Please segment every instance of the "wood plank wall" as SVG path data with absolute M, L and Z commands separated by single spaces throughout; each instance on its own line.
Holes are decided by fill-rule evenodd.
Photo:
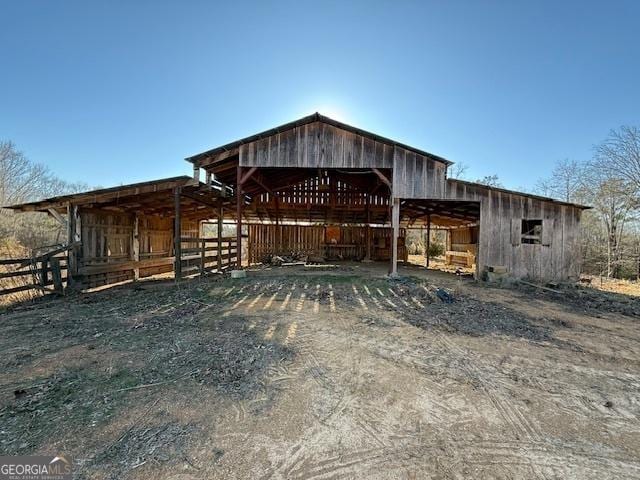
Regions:
M 448 199 L 476 201 L 480 203 L 480 222 L 478 244 L 478 262 L 480 270 L 489 265 L 503 265 L 507 267 L 511 275 L 519 278 L 528 277 L 546 280 L 559 280 L 578 277 L 580 269 L 579 240 L 581 209 L 571 206 L 559 204 L 509 192 L 503 192 L 478 185 L 471 185 L 453 180 L 447 180 L 447 195 Z M 512 236 L 512 225 L 518 224 L 523 219 L 543 219 L 546 245 L 522 244 L 517 232 Z
M 270 255 L 290 255 L 295 253 L 332 259 L 361 260 L 366 252 L 366 226 L 346 226 L 334 227 L 340 230 L 339 239 L 334 242 L 327 241 L 325 226 L 305 225 L 294 225 L 250 224 L 249 229 L 248 247 L 249 263 L 256 263 L 265 262 Z M 387 227 L 371 227 L 372 249 L 372 260 L 386 260 L 390 259 L 392 229 Z M 398 250 L 398 258 L 406 261 L 407 255 L 405 244 L 405 229 L 401 229 Z
M 443 198 L 445 189 L 445 181 L 446 165 L 443 163 L 402 148 L 394 147 L 394 154 L 393 179 L 393 194 L 395 198 L 432 199 Z
M 478 229 L 477 225 L 470 227 L 453 229 L 449 230 L 448 248 L 447 249 L 452 251 L 467 252 L 477 255 Z
M 250 167 L 314 168 L 383 169 L 393 169 L 393 190 L 395 198 L 440 198 L 444 196 L 446 164 L 396 145 L 379 142 L 367 137 L 320 122 L 313 122 L 239 146 L 239 165 Z
M 79 270 L 83 287 L 90 288 L 134 279 L 133 238 L 135 215 L 98 210 L 87 209 L 80 212 L 81 235 L 82 246 L 79 261 Z M 139 278 L 173 271 L 173 266 L 170 260 L 173 256 L 173 219 L 154 216 L 138 216 L 139 261 Z M 181 236 L 195 238 L 199 237 L 199 223 L 195 221 L 183 220 Z M 184 244 L 185 248 L 197 247 L 197 242 Z
M 393 146 L 320 122 L 314 122 L 255 141 L 240 146 L 240 166 L 314 168 L 393 168 Z

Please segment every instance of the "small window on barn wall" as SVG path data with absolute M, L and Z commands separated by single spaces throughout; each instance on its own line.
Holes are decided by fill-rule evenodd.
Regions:
M 536 219 L 522 219 L 521 230 L 521 243 L 526 244 L 542 244 L 543 226 L 542 220 Z

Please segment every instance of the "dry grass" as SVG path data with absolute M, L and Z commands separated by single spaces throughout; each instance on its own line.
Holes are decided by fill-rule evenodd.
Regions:
M 609 279 L 601 277 L 584 277 L 591 280 L 590 286 L 593 288 L 604 291 L 639 297 L 640 297 L 640 282 L 636 281 L 613 279 Z
M 3 239 L 0 243 L 0 258 L 4 259 L 27 258 L 31 255 L 29 250 L 13 239 Z M 34 289 L 1 296 L 0 297 L 0 306 L 5 306 L 34 299 L 42 296 L 42 292 Z M 20 276 L 0 279 L 0 288 L 4 289 L 17 287 L 32 283 L 32 276 Z M 0 265 L 0 273 L 16 271 L 16 265 Z

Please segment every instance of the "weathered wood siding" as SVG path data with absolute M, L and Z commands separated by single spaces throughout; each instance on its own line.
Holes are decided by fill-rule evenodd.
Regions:
M 271 255 L 290 255 L 294 253 L 329 258 L 351 260 L 360 260 L 365 257 L 366 250 L 367 228 L 360 226 L 333 226 L 295 225 L 249 224 L 248 252 L 250 263 L 265 262 Z M 387 227 L 372 227 L 370 231 L 372 260 L 386 260 L 390 258 L 392 229 Z M 406 229 L 400 229 L 400 235 L 398 251 L 398 257 L 406 262 L 406 252 L 405 243 Z M 328 230 L 333 230 L 335 242 L 328 238 Z
M 319 168 L 380 169 L 393 169 L 393 189 L 395 198 L 442 198 L 444 191 L 446 164 L 401 147 L 385 143 L 321 122 L 315 122 L 285 131 L 239 146 L 239 165 L 245 167 Z
M 394 147 L 322 122 L 314 122 L 285 131 L 239 146 L 239 165 L 251 167 L 339 168 L 392 168 Z
M 134 279 L 134 231 L 135 215 L 94 209 L 80 210 L 81 239 L 81 254 L 79 260 L 79 271 L 83 278 L 83 287 L 94 287 Z M 159 216 L 138 216 L 138 227 L 139 258 L 142 262 L 139 271 L 139 278 L 172 271 L 173 267 L 169 259 L 173 258 L 173 219 Z M 199 237 L 199 222 L 191 220 L 183 220 L 181 230 L 182 237 Z
M 502 265 L 507 267 L 511 275 L 518 278 L 528 277 L 546 280 L 559 280 L 578 277 L 580 270 L 579 242 L 581 209 L 575 207 L 542 200 L 523 195 L 495 190 L 479 185 L 473 185 L 448 179 L 446 195 L 448 199 L 475 201 L 480 203 L 480 224 L 478 242 L 478 264 L 481 270 L 488 265 Z M 522 219 L 541 219 L 543 223 L 543 244 L 523 244 L 520 240 L 519 226 Z
M 443 198 L 445 191 L 445 179 L 446 165 L 443 163 L 402 148 L 394 147 L 393 184 L 393 197 L 398 198 L 429 199 Z

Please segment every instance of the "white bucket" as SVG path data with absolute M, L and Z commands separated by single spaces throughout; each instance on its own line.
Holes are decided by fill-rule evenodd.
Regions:
M 231 278 L 235 279 L 242 278 L 246 278 L 246 271 L 244 270 L 232 270 L 231 273 Z

